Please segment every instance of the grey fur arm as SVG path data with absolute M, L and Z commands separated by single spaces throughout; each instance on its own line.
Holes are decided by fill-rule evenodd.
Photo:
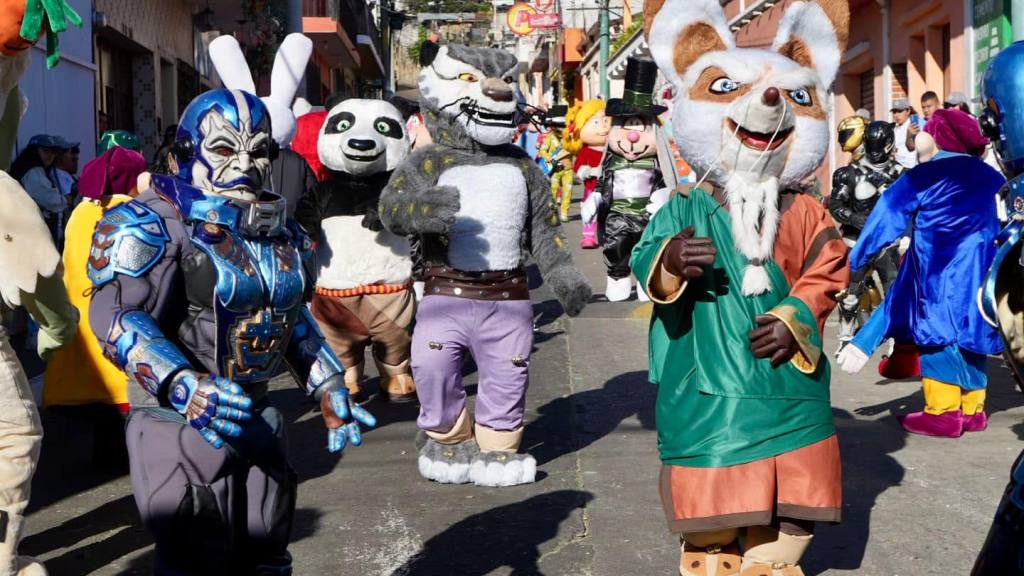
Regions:
M 591 286 L 583 274 L 574 266 L 571 254 L 568 250 L 566 240 L 552 205 L 550 186 L 540 168 L 527 158 L 523 163 L 524 174 L 527 180 L 530 199 L 530 236 L 528 240 L 528 247 L 540 271 L 545 283 L 549 284 L 568 315 L 575 316 L 579 314 L 589 301 L 592 293 Z
M 459 190 L 449 186 L 436 186 L 442 168 L 441 159 L 434 151 L 434 147 L 428 147 L 412 154 L 398 166 L 381 194 L 379 206 L 379 216 L 384 226 L 390 231 L 399 235 L 430 234 L 444 234 L 453 223 L 460 206 Z

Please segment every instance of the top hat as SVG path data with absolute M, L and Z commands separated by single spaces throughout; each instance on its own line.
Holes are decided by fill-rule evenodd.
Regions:
M 564 105 L 556 105 L 550 107 L 546 113 L 545 124 L 552 127 L 559 128 L 566 128 L 566 117 L 568 110 L 568 106 Z
M 610 99 L 607 105 L 606 116 L 636 116 L 657 117 L 667 109 L 663 106 L 653 104 L 653 94 L 658 72 L 657 66 L 653 60 L 646 58 L 628 57 L 623 94 L 621 98 Z

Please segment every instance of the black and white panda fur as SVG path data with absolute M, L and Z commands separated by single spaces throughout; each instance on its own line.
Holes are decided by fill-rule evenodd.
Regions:
M 302 200 L 296 218 L 317 241 L 318 287 L 335 290 L 344 290 L 372 284 L 402 284 L 409 281 L 412 271 L 409 240 L 384 229 L 377 215 L 379 197 L 393 170 L 408 155 L 410 148 L 402 115 L 393 105 L 383 100 L 347 99 L 333 106 L 329 111 L 318 140 L 318 156 L 329 172 L 328 179 Z

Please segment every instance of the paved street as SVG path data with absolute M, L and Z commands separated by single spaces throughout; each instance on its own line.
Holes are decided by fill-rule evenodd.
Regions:
M 579 575 L 674 575 L 678 543 L 666 530 L 656 490 L 658 464 L 653 406 L 656 390 L 646 382 L 646 329 L 649 306 L 596 301 L 578 319 L 563 318 L 550 293 L 543 287 L 535 292 L 538 332 L 533 360 L 524 447 L 537 457 L 540 472 L 537 484 L 505 489 L 442 486 L 421 480 L 415 467 L 415 408 L 370 404 L 381 422 L 358 449 L 350 449 L 340 458 L 327 454 L 320 416 L 287 379 L 279 380 L 272 395 L 289 417 L 292 458 L 301 480 L 292 549 L 298 575 L 388 576 Z M 920 408 L 923 402 L 917 383 L 882 381 L 873 368 L 856 377 L 835 373 L 831 391 L 844 458 L 845 518 L 841 526 L 822 526 L 804 565 L 807 574 L 857 574 L 885 576 L 966 575 L 985 534 L 1012 462 L 1024 444 L 1024 397 L 1014 388 L 1006 370 L 995 359 L 991 363 L 990 430 L 952 441 L 907 436 L 896 422 L 895 415 Z M 153 548 L 139 525 L 124 470 L 99 471 L 92 465 L 94 432 L 88 418 L 49 413 L 42 463 L 36 481 L 23 552 L 41 557 L 54 575 L 149 574 Z M 604 291 L 604 272 L 598 250 L 576 255 L 599 293 Z M 570 244 L 577 245 L 579 223 L 569 224 Z M 99 454 L 116 461 L 116 449 L 108 448 Z M 832 324 L 826 346 L 832 351 L 835 328 Z M 476 381 L 470 364 L 468 382 Z

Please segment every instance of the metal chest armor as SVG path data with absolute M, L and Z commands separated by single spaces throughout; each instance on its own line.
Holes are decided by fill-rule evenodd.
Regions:
M 205 346 L 191 346 L 210 371 L 243 385 L 267 381 L 277 373 L 302 304 L 306 283 L 300 253 L 293 243 L 294 233 L 286 227 L 285 201 L 275 195 L 262 201 L 244 202 L 217 195 L 204 195 L 195 189 L 169 178 L 154 178 L 154 189 L 179 208 L 191 233 L 191 243 L 195 248 L 181 262 L 190 314 L 179 330 L 179 337 L 186 342 L 206 341 Z M 212 350 L 209 344 L 211 331 L 214 338 Z

